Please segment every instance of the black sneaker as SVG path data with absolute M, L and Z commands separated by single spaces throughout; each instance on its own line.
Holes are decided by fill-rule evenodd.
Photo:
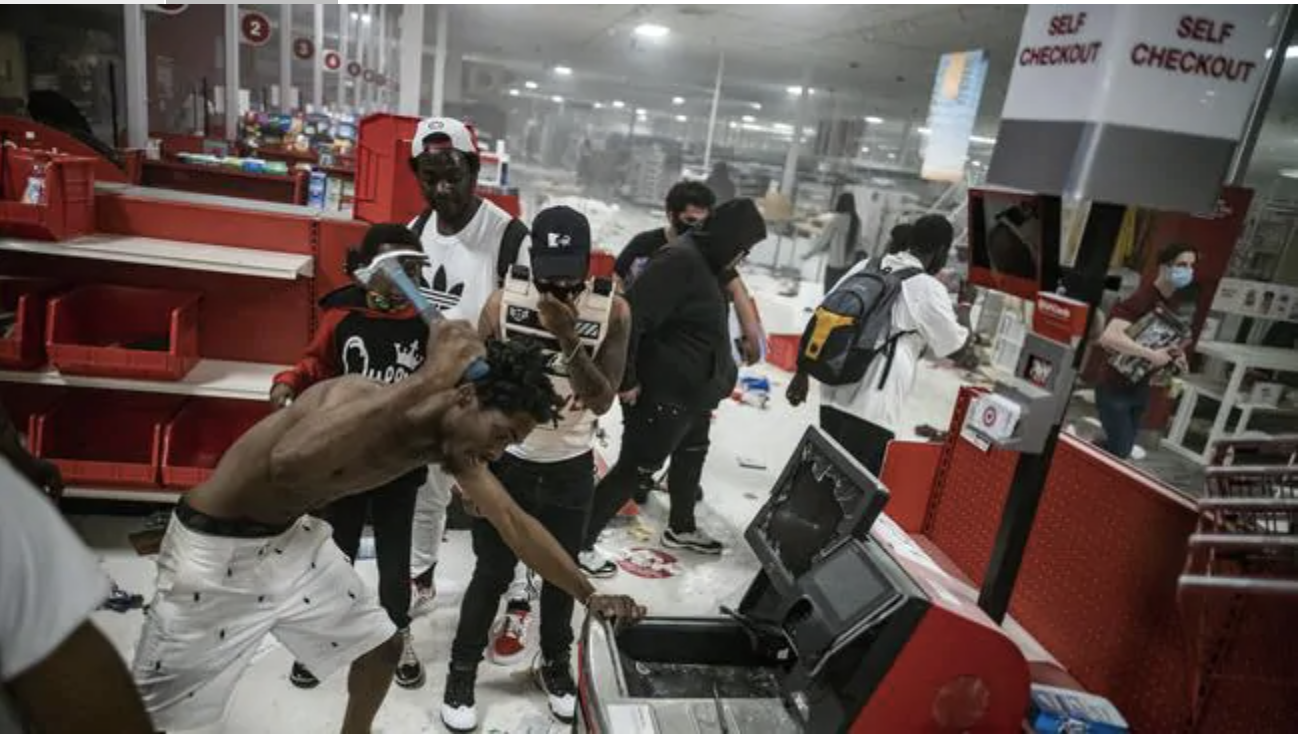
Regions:
M 569 657 L 565 657 L 551 661 L 544 661 L 538 656 L 539 665 L 534 667 L 534 678 L 538 686 L 547 696 L 549 708 L 552 714 L 563 723 L 572 723 L 575 716 L 576 698 L 577 688 L 571 672 Z
M 292 685 L 300 689 L 312 689 L 316 687 L 320 684 L 320 680 L 313 675 L 302 663 L 295 662 L 292 667 L 289 679 Z
M 476 730 L 478 723 L 475 698 L 476 674 L 476 665 L 460 669 L 453 663 L 450 668 L 445 686 L 444 698 L 441 710 L 441 717 L 444 725 L 453 732 L 470 732 Z
M 408 689 L 415 689 L 424 685 L 426 678 L 424 669 L 413 648 L 410 629 L 402 630 L 403 644 L 402 654 L 395 672 L 394 680 L 398 686 Z
M 703 554 L 714 555 L 720 555 L 723 549 L 723 545 L 699 529 L 689 532 L 677 532 L 669 528 L 663 532 L 662 544 L 669 548 L 684 549 Z
M 597 550 L 592 549 L 583 551 L 578 554 L 578 566 L 588 577 L 603 579 L 616 575 L 618 568 L 616 564 Z

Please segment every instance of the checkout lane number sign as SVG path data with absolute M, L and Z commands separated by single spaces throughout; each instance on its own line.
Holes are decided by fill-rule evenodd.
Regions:
M 337 72 L 342 66 L 343 61 L 340 53 L 335 50 L 326 50 L 322 55 L 322 63 L 325 70 L 331 72 Z
M 264 45 L 269 41 L 272 35 L 270 22 L 267 16 L 257 11 L 247 11 L 242 14 L 240 21 L 240 31 L 242 39 L 245 43 L 256 46 Z

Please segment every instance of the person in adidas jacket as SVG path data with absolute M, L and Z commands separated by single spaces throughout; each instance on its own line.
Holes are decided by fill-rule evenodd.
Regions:
M 472 127 L 454 118 L 435 117 L 421 120 L 413 137 L 410 163 L 428 208 L 411 222 L 410 227 L 418 236 L 429 261 L 422 272 L 424 295 L 450 319 L 463 319 L 475 324 L 488 297 L 501 286 L 512 264 L 527 264 L 522 244 L 528 233 L 525 225 L 496 205 L 476 194 L 480 163 L 477 137 Z M 428 611 L 435 594 L 433 579 L 454 483 L 439 467 L 430 467 L 426 484 L 419 490 L 415 513 L 411 559 L 416 613 Z
M 883 255 L 882 266 L 887 269 L 922 268 L 923 272 L 903 281 L 901 293 L 893 307 L 892 322 L 893 334 L 900 334 L 888 378 L 880 385 L 880 373 L 886 362 L 881 357 L 870 364 L 861 382 L 840 386 L 822 386 L 820 417 L 820 426 L 874 475 L 880 474 L 886 449 L 901 424 L 904 405 L 912 390 L 920 356 L 926 347 L 939 357 L 953 356 L 969 345 L 970 331 L 959 324 L 947 289 L 935 276 L 945 265 L 953 239 L 953 229 L 949 221 L 938 215 L 926 215 L 911 226 L 907 250 Z M 800 371 L 790 383 L 785 397 L 795 406 L 805 401 L 810 376 Z M 866 260 L 854 266 L 835 284 L 834 288 L 863 270 L 870 261 Z

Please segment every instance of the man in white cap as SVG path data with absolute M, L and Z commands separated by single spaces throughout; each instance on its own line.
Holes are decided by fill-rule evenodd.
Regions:
M 473 127 L 455 118 L 433 117 L 420 121 L 412 142 L 410 163 L 428 207 L 410 226 L 419 236 L 428 260 L 423 273 L 425 294 L 447 317 L 476 323 L 487 298 L 502 285 L 512 265 L 527 258 L 522 244 L 528 233 L 525 225 L 493 203 L 475 194 L 480 165 L 478 141 Z M 435 593 L 433 579 L 454 482 L 438 467 L 430 467 L 428 481 L 419 493 L 414 520 L 411 565 L 414 587 L 414 613 L 428 612 Z

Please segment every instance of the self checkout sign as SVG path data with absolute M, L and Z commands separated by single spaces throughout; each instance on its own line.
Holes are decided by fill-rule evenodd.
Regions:
M 257 11 L 244 11 L 240 19 L 240 32 L 242 41 L 250 45 L 257 46 L 265 45 L 271 38 L 272 34 L 270 22 L 267 16 Z

